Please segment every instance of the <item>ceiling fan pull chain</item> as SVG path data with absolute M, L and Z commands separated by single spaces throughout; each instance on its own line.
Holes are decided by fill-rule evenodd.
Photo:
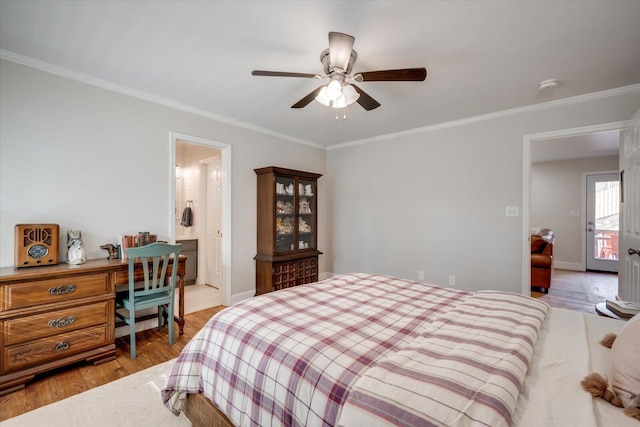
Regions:
M 337 122 L 340 118 L 340 110 L 342 110 L 342 119 L 346 119 L 347 118 L 347 114 L 346 113 L 347 108 L 346 106 L 344 107 L 335 109 L 336 115 L 335 119 Z

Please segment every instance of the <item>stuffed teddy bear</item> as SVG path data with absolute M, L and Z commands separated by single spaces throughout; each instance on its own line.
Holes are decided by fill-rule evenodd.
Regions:
M 311 214 L 312 212 L 310 207 L 310 203 L 307 198 L 302 198 L 299 202 L 299 213 L 304 214 Z
M 300 218 L 299 221 L 299 232 L 307 232 L 305 233 L 311 232 L 311 228 L 310 225 L 308 225 L 304 219 Z
M 293 222 L 291 217 L 286 217 L 282 222 L 283 234 L 289 234 L 293 233 Z
M 617 336 L 611 333 L 606 335 L 600 343 L 606 347 L 611 348 L 611 384 L 613 391 L 608 389 L 609 382 L 607 378 L 597 373 L 592 373 L 586 376 L 581 382 L 581 386 L 594 397 L 600 397 L 618 407 L 624 407 L 624 413 L 629 416 L 640 420 L 640 364 L 638 360 L 640 353 L 640 314 L 636 314 L 623 327 Z

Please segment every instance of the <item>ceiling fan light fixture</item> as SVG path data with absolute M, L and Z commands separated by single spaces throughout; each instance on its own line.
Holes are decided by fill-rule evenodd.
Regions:
M 332 100 L 328 97 L 327 92 L 327 86 L 323 86 L 318 94 L 315 99 L 318 102 L 325 106 L 330 107 L 332 102 Z
M 343 85 L 335 80 L 328 85 L 322 87 L 315 99 L 324 106 L 331 107 L 337 109 L 344 108 L 352 104 L 357 101 L 360 95 L 351 85 Z M 340 84 L 339 92 L 336 91 L 336 85 L 332 88 L 331 86 L 334 82 Z M 340 94 L 335 98 L 335 93 L 339 93 Z
M 327 86 L 327 95 L 331 100 L 336 101 L 342 96 L 342 86 L 341 82 L 333 78 Z
M 347 84 L 342 89 L 344 97 L 345 97 L 347 105 L 351 105 L 359 99 L 360 95 L 353 87 L 352 85 L 348 84 Z

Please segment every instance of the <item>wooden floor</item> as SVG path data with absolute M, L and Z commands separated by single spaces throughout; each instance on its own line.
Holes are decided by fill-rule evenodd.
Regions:
M 615 299 L 618 289 L 618 274 L 598 272 L 583 272 L 555 269 L 553 275 L 550 289 L 548 294 L 536 292 L 532 292 L 531 296 L 545 301 L 551 306 L 586 312 L 596 314 L 595 308 L 595 304 L 610 299 Z
M 117 359 L 100 365 L 78 364 L 37 376 L 35 380 L 27 384 L 25 389 L 0 397 L 0 421 L 4 420 L 99 386 L 171 359 L 177 357 L 185 345 L 206 322 L 214 314 L 225 307 L 221 306 L 186 315 L 185 334 L 177 339 L 173 346 L 169 346 L 165 328 L 159 332 L 154 328 L 137 334 L 137 358 L 133 360 L 129 358 L 129 348 L 128 337 L 117 338 Z M 587 312 L 595 314 L 594 306 L 598 302 L 614 298 L 617 292 L 618 277 L 614 274 L 561 270 L 555 269 L 552 284 L 548 294 L 532 292 L 532 296 L 544 300 L 552 306 Z
M 23 389 L 0 397 L 0 422 L 7 419 L 99 386 L 177 357 L 186 344 L 204 325 L 212 316 L 225 307 L 220 306 L 185 315 L 184 333 L 183 337 L 177 337 L 173 345 L 169 345 L 166 327 L 159 332 L 155 328 L 136 334 L 137 354 L 137 359 L 129 359 L 129 340 L 128 336 L 116 339 L 117 351 L 117 356 L 116 360 L 95 366 L 87 363 L 81 363 L 49 372 L 38 376 Z

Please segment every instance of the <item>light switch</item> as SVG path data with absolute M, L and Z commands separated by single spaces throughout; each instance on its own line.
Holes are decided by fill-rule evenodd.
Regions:
M 518 210 L 519 212 L 518 206 L 506 206 L 506 216 L 518 216 L 519 214 Z

